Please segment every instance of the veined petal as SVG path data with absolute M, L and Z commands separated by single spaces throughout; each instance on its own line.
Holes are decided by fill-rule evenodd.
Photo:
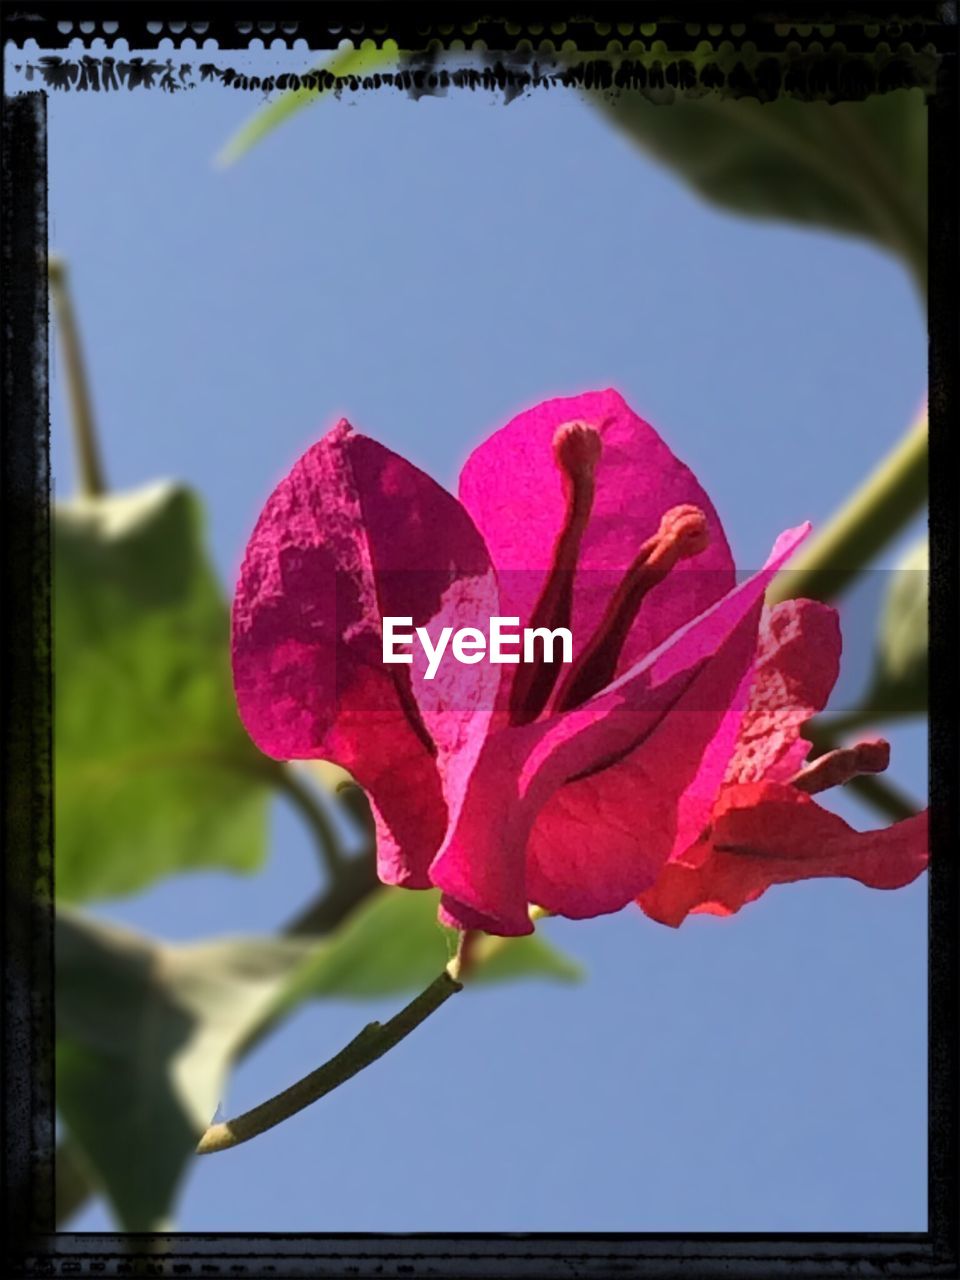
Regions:
M 650 425 L 635 414 L 617 392 L 609 390 L 547 401 L 516 417 L 472 452 L 461 473 L 459 494 L 487 543 L 499 576 L 502 612 L 528 624 L 545 579 L 566 509 L 562 480 L 554 461 L 553 438 L 560 425 L 580 420 L 597 428 L 603 445 L 596 469 L 592 512 L 582 541 L 573 596 L 572 630 L 575 656 L 595 630 L 614 591 L 642 544 L 657 531 L 665 511 L 687 503 L 700 508 L 708 518 L 709 546 L 697 556 L 676 566 L 647 596 L 620 655 L 616 673 L 620 675 L 679 628 L 726 594 L 734 582 L 733 562 L 719 517 L 691 471 L 678 460 Z
M 730 915 L 765 892 L 772 885 L 828 876 L 850 877 L 869 887 L 891 889 L 911 883 L 928 865 L 928 816 L 927 811 L 877 831 L 857 832 L 838 816 L 820 807 L 810 796 L 786 784 L 763 782 L 727 787 L 718 804 L 711 832 L 684 854 L 683 858 L 666 865 L 656 883 L 637 900 L 646 914 L 661 923 L 677 926 L 691 913 Z
M 651 742 L 642 762 L 653 784 L 643 789 L 656 816 L 648 831 L 654 862 L 659 866 L 677 843 L 692 837 L 710 791 L 698 769 L 752 663 L 761 598 L 771 578 L 809 531 L 809 525 L 781 534 L 765 567 L 675 634 L 604 691 L 572 711 L 530 725 L 503 730 L 488 738 L 456 811 L 452 811 L 449 833 L 431 868 L 431 879 L 454 901 L 492 921 L 488 931 L 509 934 L 529 932 L 527 899 L 564 914 L 587 915 L 624 906 L 637 891 L 626 888 L 648 882 L 648 866 L 641 862 L 635 880 L 619 866 L 577 865 L 580 883 L 572 885 L 562 866 L 572 847 L 538 848 L 536 865 L 528 865 L 528 845 L 537 816 L 560 787 L 610 768 Z
M 460 503 L 421 471 L 343 421 L 303 455 L 268 500 L 247 546 L 233 607 L 233 670 L 240 717 L 263 752 L 279 759 L 330 758 L 350 770 L 369 793 L 377 825 L 380 875 L 389 882 L 428 888 L 427 868 L 447 829 L 447 811 L 441 779 L 442 760 L 482 735 L 494 698 L 498 668 L 456 666 L 457 686 L 443 686 L 445 698 L 423 681 L 423 655 L 415 645 L 413 665 L 383 664 L 382 616 L 412 617 L 413 626 L 470 625 L 496 611 L 495 577 L 483 541 Z

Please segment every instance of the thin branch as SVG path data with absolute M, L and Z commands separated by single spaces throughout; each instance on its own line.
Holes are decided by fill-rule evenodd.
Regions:
M 79 334 L 69 290 L 66 265 L 61 258 L 51 254 L 48 260 L 48 280 L 64 359 L 65 379 L 76 458 L 78 489 L 84 497 L 96 497 L 105 494 L 108 488 L 97 435 L 89 387 Z
M 385 1024 L 370 1023 L 342 1050 L 326 1063 L 281 1093 L 230 1121 L 210 1125 L 198 1144 L 197 1153 L 202 1155 L 231 1148 L 268 1130 L 302 1110 L 341 1085 L 392 1049 L 453 995 L 462 990 L 462 985 L 445 969 L 426 989 Z
M 920 810 L 920 806 L 906 793 L 890 782 L 875 775 L 861 775 L 845 785 L 863 801 L 893 821 L 899 821 L 916 815 Z
M 863 774 L 852 779 L 844 785 L 844 790 L 854 794 L 894 822 L 917 815 L 921 807 L 915 800 L 884 777 L 876 774 Z M 815 725 L 804 730 L 804 734 L 812 743 L 817 754 L 824 754 L 837 748 L 839 744 L 836 738 L 824 728 Z
M 322 858 L 334 883 L 339 878 L 347 864 L 339 849 L 338 841 L 328 816 L 321 804 L 314 788 L 307 783 L 296 766 L 282 763 L 271 775 L 278 790 L 290 800 L 310 829 Z
M 461 990 L 466 977 L 511 943 L 511 937 L 487 935 L 473 930 L 461 931 L 456 953 L 443 972 L 402 1010 L 385 1024 L 370 1023 L 342 1050 L 326 1063 L 273 1098 L 230 1121 L 210 1125 L 202 1136 L 196 1154 L 208 1154 L 227 1149 L 249 1140 L 296 1114 L 335 1089 L 381 1057 L 408 1035 L 451 996 Z M 552 913 L 533 904 L 529 909 L 530 918 L 534 921 Z
M 345 863 L 341 871 L 325 893 L 321 894 L 304 909 L 289 921 L 282 931 L 284 936 L 305 937 L 321 936 L 332 931 L 367 897 L 380 885 L 376 867 L 375 850 L 369 849 L 363 854 Z M 235 1052 L 235 1061 L 240 1061 L 255 1047 L 272 1033 L 287 1015 L 287 1010 L 282 1008 L 266 1018 L 240 1042 Z
M 886 545 L 924 505 L 928 490 L 928 437 L 927 414 L 925 409 L 904 437 L 791 564 L 776 577 L 767 593 L 768 606 L 800 596 L 828 601 L 840 594 L 870 559 Z
M 307 937 L 329 933 L 342 922 L 347 915 L 381 884 L 377 874 L 375 858 L 372 854 L 363 853 L 345 863 L 339 878 L 323 893 L 319 894 L 289 920 L 281 932 L 286 936 Z

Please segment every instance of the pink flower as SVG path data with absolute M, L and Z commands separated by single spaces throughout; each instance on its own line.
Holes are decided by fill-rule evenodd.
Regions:
M 880 738 L 832 751 L 805 765 L 811 744 L 799 736 L 802 724 L 824 707 L 838 675 L 841 641 L 836 610 L 802 598 L 780 604 L 763 617 L 748 706 L 709 821 L 695 842 L 668 861 L 652 886 L 638 897 L 639 904 L 650 917 L 676 927 L 690 913 L 730 914 L 759 897 L 770 885 L 821 876 L 847 876 L 875 888 L 898 888 L 912 881 L 928 865 L 928 815 L 926 811 L 882 830 L 858 832 L 834 814 L 818 806 L 811 797 L 859 774 L 881 772 L 889 762 L 889 745 Z
M 442 888 L 441 919 L 509 936 L 531 932 L 528 903 L 576 919 L 618 910 L 636 898 L 659 919 L 655 895 L 662 874 L 689 876 L 687 861 L 736 808 L 731 761 L 744 758 L 746 735 L 763 738 L 751 691 L 765 668 L 757 647 L 763 596 L 769 581 L 808 532 L 809 525 L 782 533 L 762 570 L 738 585 L 720 521 L 693 475 L 615 391 L 549 401 L 515 418 L 472 453 L 461 474 L 459 501 L 406 461 L 341 422 L 303 456 L 270 497 L 248 544 L 233 609 L 233 667 L 240 714 L 257 746 L 276 759 L 330 758 L 351 771 L 369 795 L 377 827 L 379 875 L 387 884 Z M 428 680 L 424 653 L 414 645 L 411 666 L 383 663 L 382 618 L 406 617 L 436 640 L 442 627 L 487 629 L 491 616 L 518 618 L 520 627 L 572 630 L 573 662 L 443 663 Z M 795 773 L 808 749 L 794 734 L 783 756 Z M 742 812 L 769 813 L 767 793 Z M 696 852 L 698 875 L 709 859 Z

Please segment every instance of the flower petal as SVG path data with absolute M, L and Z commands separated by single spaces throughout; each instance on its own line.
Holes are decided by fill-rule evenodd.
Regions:
M 686 849 L 709 820 L 745 710 L 752 677 L 751 658 L 755 640 L 755 618 L 743 623 L 678 702 L 662 725 L 621 761 L 589 777 L 568 783 L 555 792 L 536 818 L 528 846 L 528 890 L 533 901 L 557 913 L 576 918 L 619 910 L 655 880 L 665 860 Z M 718 726 L 713 708 L 717 699 L 729 700 Z
M 444 836 L 448 818 L 438 761 L 483 733 L 494 697 L 498 668 L 457 666 L 460 685 L 439 706 L 437 692 L 423 681 L 423 656 L 414 645 L 414 665 L 385 665 L 382 660 L 382 616 L 412 617 L 414 626 L 430 626 L 457 614 L 457 625 L 470 625 L 496 608 L 495 578 L 483 541 L 459 502 L 414 466 L 342 422 L 303 455 L 270 496 L 247 546 L 233 607 L 233 672 L 240 715 L 252 738 L 265 753 L 279 759 L 328 758 L 350 770 L 369 793 L 377 825 L 380 875 L 389 882 L 428 888 L 427 866 Z
M 573 711 L 528 725 L 500 731 L 487 740 L 430 874 L 447 896 L 448 919 L 456 916 L 456 902 L 490 920 L 489 931 L 507 934 L 530 932 L 527 897 L 550 909 L 575 916 L 596 914 L 623 906 L 648 879 L 648 866 L 641 860 L 635 874 L 619 862 L 576 864 L 575 884 L 562 872 L 578 836 L 551 851 L 538 849 L 538 862 L 528 870 L 527 847 L 538 814 L 561 786 L 610 767 L 657 737 L 644 763 L 653 784 L 643 790 L 656 817 L 646 832 L 658 865 L 693 826 L 704 807 L 703 779 L 698 777 L 699 764 L 730 709 L 730 704 L 753 660 L 760 605 L 768 582 L 810 529 L 806 525 L 780 536 L 764 569 L 678 632 L 608 688 Z
M 722 597 L 734 584 L 733 562 L 718 515 L 691 471 L 674 456 L 652 427 L 635 414 L 615 390 L 550 400 L 522 413 L 480 445 L 467 460 L 460 477 L 460 496 L 486 541 L 499 575 L 502 613 L 528 623 L 541 590 L 565 512 L 562 480 L 554 461 L 552 442 L 558 426 L 577 419 L 595 426 L 603 439 L 592 512 L 582 544 L 574 592 L 572 627 L 575 655 L 594 633 L 612 593 L 644 541 L 657 531 L 662 517 L 671 507 L 690 503 L 705 511 L 711 542 L 704 552 L 678 565 L 647 596 L 622 651 L 616 673 L 621 674 L 673 632 Z
M 820 807 L 812 797 L 786 784 L 764 782 L 733 786 L 724 791 L 716 811 L 712 832 L 675 861 L 665 866 L 655 885 L 637 899 L 645 914 L 662 923 L 677 927 L 690 912 L 730 915 L 765 892 L 772 885 L 825 876 L 850 877 L 870 887 L 892 889 L 911 883 L 928 863 L 928 811 L 876 831 L 858 832 L 836 815 Z
M 727 783 L 746 783 L 760 780 L 787 781 L 803 765 L 812 745 L 800 737 L 800 727 L 825 706 L 838 676 L 842 643 L 837 610 L 814 600 L 791 599 L 764 613 L 760 628 L 755 675 L 748 706 L 726 776 Z

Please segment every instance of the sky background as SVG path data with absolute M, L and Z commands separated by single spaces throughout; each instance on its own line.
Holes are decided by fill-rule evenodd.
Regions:
M 739 568 L 756 568 L 783 527 L 827 518 L 909 425 L 924 394 L 926 326 L 913 286 L 898 263 L 858 240 L 740 218 L 708 206 L 611 128 L 578 93 L 540 92 L 511 103 L 468 91 L 415 102 L 395 93 L 366 93 L 306 110 L 226 172 L 212 158 L 260 99 L 209 85 L 188 93 L 52 94 L 49 118 L 50 245 L 68 260 L 111 486 L 122 489 L 165 476 L 187 480 L 206 497 L 212 557 L 229 589 L 260 505 L 301 452 L 342 415 L 451 487 L 469 450 L 519 410 L 551 396 L 615 386 L 695 471 L 721 513 Z M 587 922 L 548 921 L 539 927 L 589 973 L 576 989 L 534 982 L 467 992 L 377 1065 L 290 1123 L 191 1169 L 176 1224 L 186 1231 L 805 1231 L 926 1229 L 926 877 L 893 894 L 833 880 L 777 888 L 730 920 L 696 917 L 675 932 L 632 911 Z M 276 804 L 270 862 L 256 878 L 204 873 L 168 881 L 136 898 L 94 905 L 101 915 L 173 940 L 273 930 L 316 891 L 316 857 L 295 815 Z M 263 1043 L 232 1077 L 228 1113 L 270 1096 L 339 1049 L 366 1021 L 395 1011 L 395 1001 L 312 1003 Z M 834 706 L 852 702 L 865 676 L 879 572 L 843 605 L 847 668 Z M 893 732 L 893 778 L 920 798 L 926 791 L 925 730 L 918 723 Z M 52 351 L 52 457 L 57 497 L 75 484 L 57 350 Z M 110 1229 L 105 1209 L 89 1205 L 72 1225 L 81 1230 Z M 846 796 L 834 806 L 858 826 L 883 823 Z

